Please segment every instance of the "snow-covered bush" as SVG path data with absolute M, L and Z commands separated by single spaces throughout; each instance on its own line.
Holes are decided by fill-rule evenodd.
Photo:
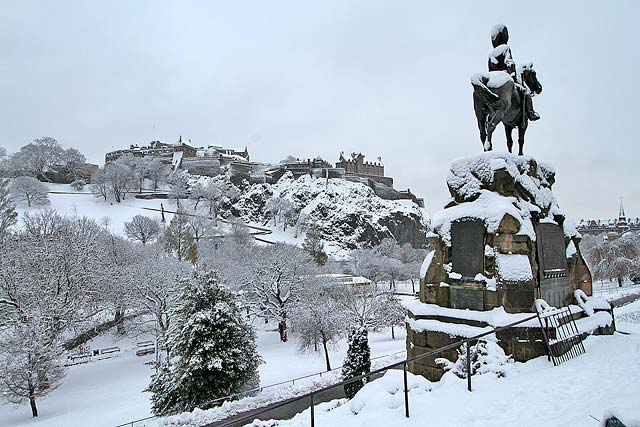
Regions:
M 349 344 L 346 357 L 344 361 L 342 370 L 343 380 L 348 380 L 366 374 L 370 372 L 371 366 L 370 350 L 368 342 L 368 333 L 366 328 L 360 327 L 351 331 L 349 335 Z M 364 378 L 344 385 L 345 394 L 349 399 L 353 398 L 366 382 Z
M 212 271 L 204 273 L 195 272 L 192 277 L 182 280 L 183 287 L 178 304 L 171 314 L 172 322 L 167 335 L 167 344 L 172 356 L 163 361 L 157 374 L 153 375 L 149 390 L 152 394 L 151 401 L 154 414 L 165 415 L 188 411 L 198 408 L 204 409 L 220 405 L 223 401 L 211 402 L 216 399 L 254 388 L 259 385 L 258 369 L 261 359 L 257 352 L 254 332 L 246 322 L 236 302 L 236 295 L 221 285 L 217 273 Z
M 478 374 L 492 373 L 499 377 L 505 377 L 513 368 L 513 359 L 505 354 L 502 348 L 496 343 L 492 341 L 479 341 L 477 344 L 470 347 L 470 360 L 471 376 Z M 436 358 L 436 363 L 444 367 L 445 371 L 451 372 L 460 378 L 467 378 L 467 346 L 470 344 L 464 344 L 458 350 L 458 357 L 456 361 L 452 362 L 445 358 Z
M 83 191 L 86 185 L 86 182 L 82 179 L 76 179 L 70 183 L 71 188 L 77 191 Z

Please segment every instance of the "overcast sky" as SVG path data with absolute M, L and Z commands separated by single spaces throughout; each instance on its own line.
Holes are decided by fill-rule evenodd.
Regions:
M 620 196 L 629 216 L 640 216 L 637 149 L 640 112 L 638 25 L 640 1 L 562 2 L 493 2 L 259 1 L 200 2 L 186 1 L 0 1 L 0 144 L 12 151 L 40 136 L 52 136 L 66 147 L 77 147 L 93 162 L 102 163 L 106 151 L 156 140 L 175 142 L 180 134 L 197 146 L 211 144 L 242 148 L 247 145 L 254 161 L 277 161 L 290 154 L 302 158 L 319 156 L 335 162 L 340 152 L 362 151 L 370 161 L 381 155 L 388 175 L 394 177 L 397 189 L 407 189 L 423 197 L 430 212 L 441 208 L 449 197 L 445 180 L 451 160 L 482 151 L 472 105 L 470 74 L 485 71 L 492 25 L 504 22 L 509 28 L 515 61 L 532 60 L 544 89 L 534 102 L 543 119 L 530 125 L 524 152 L 556 166 L 555 192 L 561 206 L 572 218 L 616 216 Z M 496 131 L 494 148 L 506 151 L 502 128 Z

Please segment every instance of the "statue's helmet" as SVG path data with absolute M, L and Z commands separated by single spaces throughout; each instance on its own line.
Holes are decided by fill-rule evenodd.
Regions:
M 508 30 L 506 26 L 502 24 L 498 24 L 492 27 L 491 34 L 491 38 L 493 47 L 495 48 L 498 46 L 508 43 L 509 37 Z

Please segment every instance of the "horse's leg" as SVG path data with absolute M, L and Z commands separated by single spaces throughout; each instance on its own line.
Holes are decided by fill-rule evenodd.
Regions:
M 518 135 L 519 151 L 518 155 L 522 156 L 523 154 L 523 150 L 525 135 L 527 127 L 525 121 L 525 126 L 522 126 L 518 127 Z
M 480 134 L 481 142 L 483 146 L 484 151 L 486 151 L 485 143 L 487 135 L 486 131 L 487 121 L 487 115 L 482 107 L 480 99 L 474 94 L 473 98 L 474 102 L 474 108 L 477 120 L 478 127 Z
M 492 135 L 495 129 L 502 119 L 503 114 L 502 116 L 501 112 L 494 112 L 488 117 L 487 124 L 487 144 L 485 144 L 485 149 L 488 145 L 488 147 L 485 151 L 492 151 Z
M 512 133 L 513 127 L 508 126 L 504 124 L 506 138 L 507 142 L 507 146 L 509 153 L 512 153 L 513 141 L 512 137 Z
M 487 124 L 486 119 L 486 115 L 478 115 L 477 120 L 478 124 L 478 128 L 480 132 L 481 143 L 482 143 L 484 151 L 487 151 L 485 143 L 487 136 L 486 128 Z

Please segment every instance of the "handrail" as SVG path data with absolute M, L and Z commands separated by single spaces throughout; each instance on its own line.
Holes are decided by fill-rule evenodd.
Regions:
M 276 403 L 263 408 L 256 412 L 252 412 L 247 416 L 238 418 L 219 425 L 216 427 L 230 427 L 238 423 L 252 419 L 261 414 L 281 407 L 293 402 L 308 398 L 311 399 L 316 394 L 322 393 L 337 387 L 343 386 L 386 371 L 401 366 L 406 367 L 407 364 L 423 358 L 435 355 L 450 349 L 456 348 L 462 345 L 513 327 L 515 326 L 538 318 L 537 312 L 535 315 L 494 329 L 483 333 L 430 351 L 403 361 L 394 363 L 359 376 L 328 386 L 318 389 L 295 398 L 285 400 L 285 401 Z
M 253 389 L 243 391 L 208 401 L 207 404 L 214 403 L 220 401 L 231 400 L 232 398 L 246 394 L 251 394 L 255 392 L 260 392 L 266 389 L 290 383 L 295 384 L 295 381 L 297 381 L 317 376 L 323 377 L 322 375 L 342 369 L 344 366 L 339 366 L 331 369 L 302 376 L 263 386 L 257 387 Z M 138 422 L 156 418 L 158 417 L 152 415 L 147 417 L 117 425 L 116 427 L 123 427 L 132 426 Z M 371 358 L 371 360 L 375 360 L 397 355 L 398 354 L 406 352 L 406 350 L 400 351 Z

